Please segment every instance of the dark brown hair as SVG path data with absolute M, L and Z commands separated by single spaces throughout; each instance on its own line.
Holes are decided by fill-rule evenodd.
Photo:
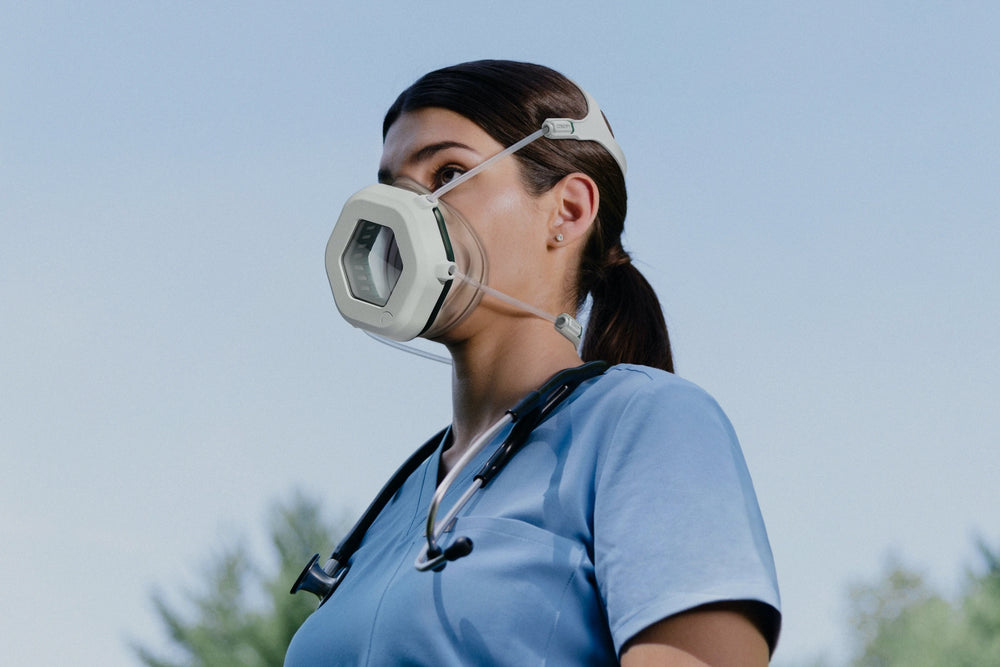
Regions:
M 600 192 L 600 204 L 594 226 L 584 249 L 573 292 L 579 308 L 590 294 L 592 303 L 581 355 L 585 361 L 602 359 L 612 363 L 636 363 L 673 371 L 669 339 L 660 304 L 650 284 L 633 265 L 620 240 L 628 204 L 623 173 L 611 154 L 595 141 L 541 140 L 533 142 L 516 153 L 527 190 L 536 195 L 545 192 L 570 173 L 581 172 L 593 178 Z M 587 112 L 586 100 L 578 88 L 563 75 L 540 65 L 508 61 L 484 60 L 447 67 L 427 74 L 401 93 L 385 115 L 382 137 L 402 113 L 434 106 L 451 110 L 473 121 L 498 142 L 506 147 L 538 129 L 546 118 L 583 118 Z

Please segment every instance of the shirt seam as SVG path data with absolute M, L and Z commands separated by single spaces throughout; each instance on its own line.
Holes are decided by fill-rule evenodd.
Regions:
M 406 556 L 404 555 L 397 563 L 396 567 L 391 577 L 389 577 L 379 597 L 379 601 L 372 616 L 372 625 L 364 661 L 364 665 L 371 665 L 372 653 L 375 636 L 378 630 L 380 615 L 386 598 L 395 581 L 397 580 L 400 570 L 406 563 Z
M 580 561 L 583 555 L 578 553 L 576 566 L 571 571 L 563 586 L 560 596 L 555 619 L 551 625 L 549 635 L 546 640 L 545 650 L 543 654 L 542 665 L 547 665 L 549 662 L 549 656 L 551 651 L 552 643 L 561 619 L 563 607 L 565 603 L 566 597 L 571 585 L 576 579 L 578 575 Z

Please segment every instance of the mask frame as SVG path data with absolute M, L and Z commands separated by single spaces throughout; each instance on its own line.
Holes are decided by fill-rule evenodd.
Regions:
M 326 247 L 326 267 L 336 304 L 342 315 L 352 325 L 398 341 L 409 341 L 432 329 L 450 292 L 460 287 L 453 284 L 455 271 L 471 272 L 485 282 L 485 255 L 479 240 L 457 212 L 447 209 L 443 202 L 431 201 L 427 195 L 397 185 L 375 184 L 362 189 L 347 201 Z M 374 280 L 374 274 L 384 273 L 372 254 L 374 233 L 390 234 L 398 254 L 400 266 L 398 274 L 383 299 L 375 282 L 385 283 L 388 279 Z M 482 294 L 476 289 L 458 315 L 447 319 L 460 319 L 478 303 Z M 461 248 L 452 242 L 455 235 L 461 236 Z M 445 220 L 445 213 L 452 222 L 450 231 Z M 366 234 L 362 227 L 379 228 Z

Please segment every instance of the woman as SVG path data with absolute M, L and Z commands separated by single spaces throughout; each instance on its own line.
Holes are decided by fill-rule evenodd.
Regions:
M 453 360 L 453 420 L 432 456 L 407 477 L 369 529 L 336 593 L 305 622 L 289 648 L 285 665 L 354 664 L 741 664 L 766 664 L 777 640 L 780 615 L 773 561 L 754 493 L 734 432 L 721 410 L 705 392 L 673 375 L 669 342 L 658 299 L 620 244 L 626 208 L 624 161 L 612 139 L 557 141 L 545 135 L 474 175 L 440 198 L 478 235 L 487 258 L 489 291 L 468 312 L 433 337 L 447 346 Z M 541 66 L 503 61 L 479 61 L 431 72 L 402 93 L 386 114 L 380 183 L 412 183 L 434 192 L 539 129 L 550 118 L 584 119 L 592 109 L 584 92 L 560 74 Z M 605 373 L 585 381 L 539 425 L 507 467 L 460 512 L 451 532 L 471 537 L 474 552 L 440 571 L 418 572 L 411 566 L 425 542 L 423 524 L 433 491 L 475 440 L 522 398 L 558 372 L 595 359 L 615 364 Z M 550 323 L 500 295 L 547 313 L 576 313 L 590 296 L 588 327 L 580 350 Z M 504 437 L 501 432 L 459 476 L 447 506 Z

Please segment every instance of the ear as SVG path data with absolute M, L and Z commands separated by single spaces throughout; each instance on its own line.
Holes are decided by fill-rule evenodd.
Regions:
M 555 185 L 550 192 L 555 198 L 556 209 L 549 223 L 547 244 L 550 249 L 570 245 L 582 238 L 586 238 L 590 228 L 596 218 L 599 204 L 599 192 L 595 182 L 590 176 L 577 172 L 566 176 Z

